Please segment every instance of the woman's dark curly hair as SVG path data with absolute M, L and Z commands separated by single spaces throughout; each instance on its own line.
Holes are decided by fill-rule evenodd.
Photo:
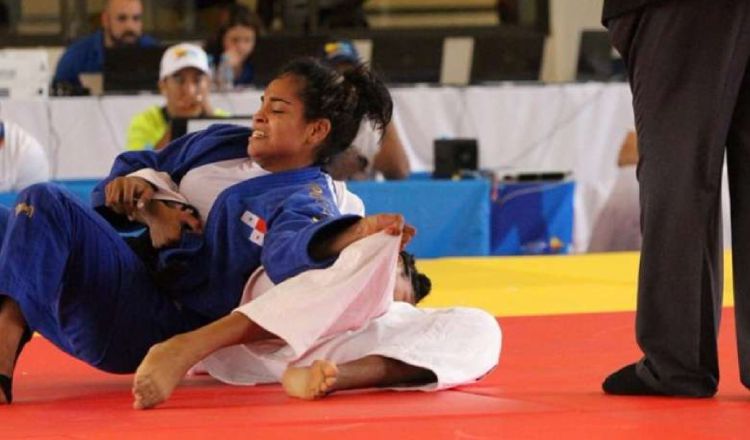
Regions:
M 292 61 L 283 68 L 277 77 L 291 75 L 302 81 L 298 94 L 304 105 L 306 120 L 327 119 L 331 122 L 331 130 L 322 143 L 316 156 L 318 165 L 324 165 L 330 157 L 345 150 L 351 145 L 359 130 L 362 119 L 366 117 L 377 129 L 382 130 L 391 120 L 393 104 L 389 91 L 380 79 L 375 76 L 365 65 L 361 64 L 342 74 L 313 58 L 301 58 Z
M 430 293 L 432 285 L 431 284 L 431 280 L 425 274 L 421 273 L 417 270 L 414 256 L 406 251 L 401 251 L 399 255 L 403 263 L 405 274 L 409 277 L 413 290 L 415 303 L 419 303 L 423 299 Z

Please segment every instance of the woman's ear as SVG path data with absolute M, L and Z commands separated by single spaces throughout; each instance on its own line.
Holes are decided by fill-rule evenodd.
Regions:
M 310 124 L 310 129 L 308 137 L 309 142 L 313 145 L 320 145 L 327 137 L 331 130 L 331 124 L 330 120 L 326 118 L 322 118 L 315 121 Z
M 168 78 L 163 78 L 158 81 L 158 87 L 161 94 L 162 95 L 166 97 L 167 91 L 166 92 L 167 83 L 166 85 L 167 79 Z

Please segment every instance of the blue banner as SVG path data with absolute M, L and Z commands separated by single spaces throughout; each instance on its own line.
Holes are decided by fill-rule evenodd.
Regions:
M 418 180 L 375 182 L 348 182 L 349 189 L 363 199 L 368 214 L 385 213 L 391 212 L 404 214 L 406 221 L 417 228 L 417 234 L 407 249 L 420 258 L 426 258 L 448 256 L 483 256 L 489 254 L 490 232 L 490 183 L 484 179 L 455 181 L 445 180 Z
M 573 226 L 573 204 L 575 183 L 570 181 L 562 182 L 498 183 L 493 194 L 491 221 L 492 239 L 490 251 L 492 255 L 517 255 L 564 254 L 569 252 L 572 244 Z

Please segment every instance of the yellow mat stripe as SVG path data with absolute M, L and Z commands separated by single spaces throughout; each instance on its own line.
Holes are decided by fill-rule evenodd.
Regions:
M 419 261 L 417 266 L 433 280 L 433 292 L 421 305 L 428 307 L 455 306 L 459 305 L 483 308 L 496 316 L 519 316 L 623 311 L 635 311 L 637 277 L 639 254 L 635 252 L 561 256 L 486 257 L 474 258 L 447 258 Z M 725 255 L 724 306 L 732 306 L 731 265 L 731 256 L 728 251 Z

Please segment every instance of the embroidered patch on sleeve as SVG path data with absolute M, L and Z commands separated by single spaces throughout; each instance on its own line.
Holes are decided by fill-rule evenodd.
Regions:
M 252 242 L 260 246 L 263 246 L 264 239 L 267 228 L 266 222 L 259 216 L 249 211 L 245 211 L 241 217 L 241 221 L 251 228 L 251 233 L 248 239 Z
M 15 212 L 16 216 L 23 214 L 29 217 L 30 218 L 32 218 L 34 213 L 34 207 L 28 204 L 22 202 L 17 204 L 15 208 Z
M 329 218 L 332 214 L 331 210 L 329 206 L 330 202 L 324 195 L 324 192 L 320 185 L 316 183 L 311 183 L 309 186 L 309 196 L 313 199 L 320 209 L 320 216 L 312 216 L 312 222 L 314 223 L 318 222 L 322 218 Z

